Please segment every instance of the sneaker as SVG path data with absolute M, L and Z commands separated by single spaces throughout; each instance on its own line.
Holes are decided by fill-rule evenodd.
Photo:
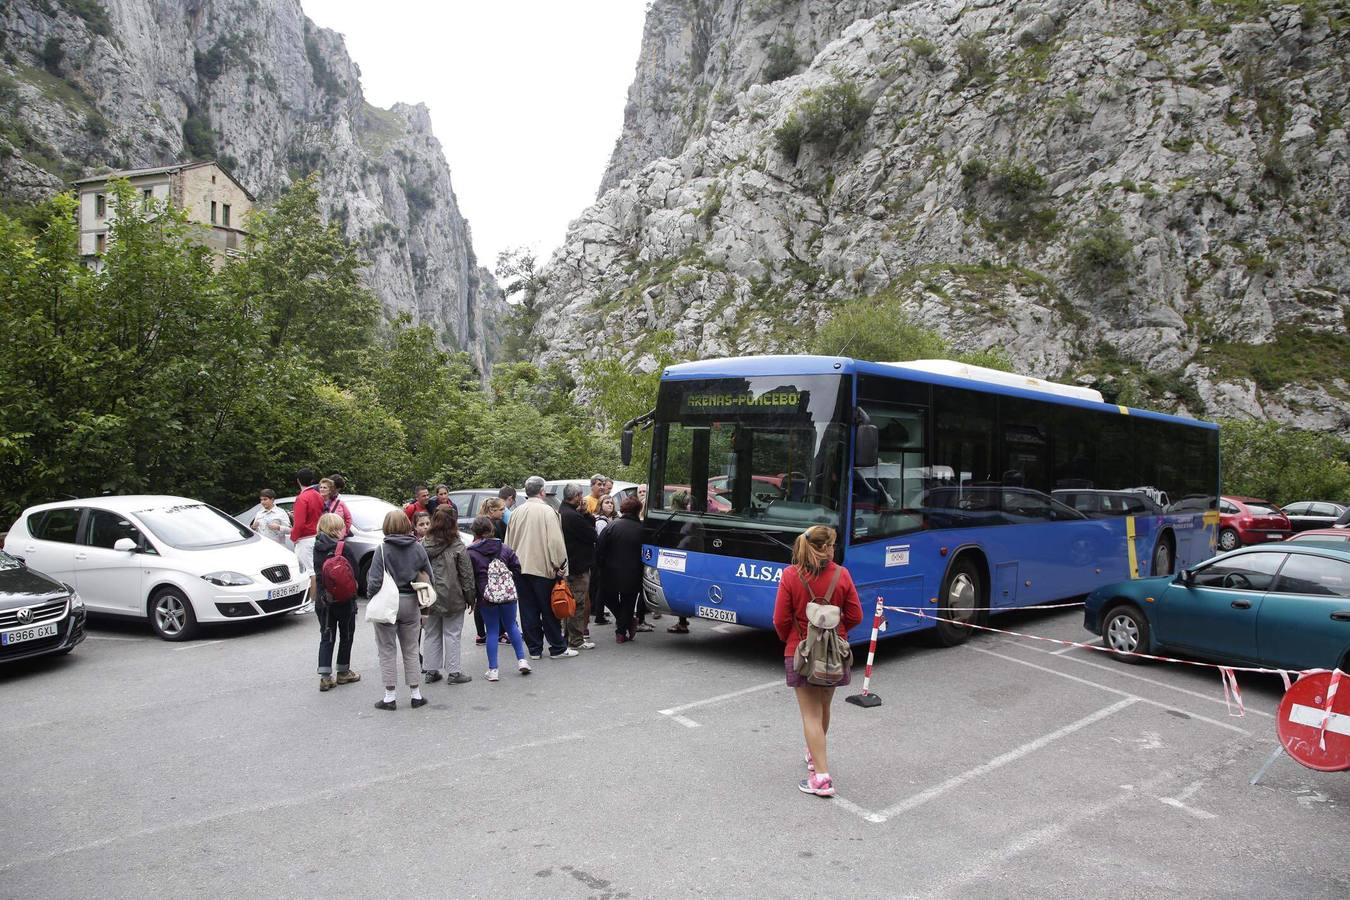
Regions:
M 499 644 L 510 644 L 510 639 L 508 635 L 504 633 L 499 635 Z
M 423 697 L 415 697 L 410 699 L 410 704 L 413 709 L 418 708 L 427 704 L 428 700 Z
M 578 651 L 570 647 L 558 653 L 550 653 L 550 659 L 562 659 L 574 657 L 580 655 Z
M 518 660 L 519 675 L 526 676 L 532 673 L 532 669 L 528 662 L 522 659 L 523 660 Z
M 336 684 L 340 685 L 358 682 L 361 680 L 361 675 L 355 671 L 350 670 L 343 672 L 338 672 L 335 680 Z
M 529 659 L 537 660 L 541 659 L 542 655 L 541 653 L 535 653 L 531 652 L 529 655 Z
M 428 684 L 440 681 L 443 677 L 439 671 L 424 671 L 423 673 L 424 683 Z
M 499 679 L 498 669 L 488 669 L 486 673 L 486 680 L 489 682 L 497 682 Z
M 654 627 L 647 623 L 643 622 L 634 627 L 636 632 L 650 632 L 654 631 Z
M 807 770 L 809 775 L 814 775 L 816 771 L 812 755 L 808 747 L 805 751 L 805 761 Z
M 587 650 L 591 649 L 595 649 L 597 645 L 591 640 L 587 639 L 583 643 L 579 645 L 579 649 Z
M 832 797 L 836 795 L 830 776 L 813 774 L 801 781 L 798 786 L 800 791 L 822 797 Z
M 319 689 L 322 693 L 328 691 L 335 687 L 336 683 L 332 675 L 325 674 L 320 677 L 320 682 Z
M 478 636 L 475 640 L 475 644 L 480 646 L 486 644 L 486 636 Z
M 472 681 L 472 677 L 459 672 L 446 674 L 445 679 L 448 684 L 454 685 L 468 683 Z
M 387 701 L 381 700 L 374 704 L 375 708 L 382 710 L 396 710 L 396 701 Z

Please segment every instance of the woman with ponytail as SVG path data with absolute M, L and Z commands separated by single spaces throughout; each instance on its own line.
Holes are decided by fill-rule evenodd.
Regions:
M 794 669 L 794 654 L 798 643 L 806 636 L 808 625 L 806 609 L 808 603 L 825 603 L 840 607 L 839 635 L 846 637 L 848 630 L 862 621 L 862 611 L 856 588 L 847 570 L 833 561 L 836 539 L 835 529 L 816 524 L 797 537 L 793 546 L 792 563 L 779 582 L 774 615 L 774 624 L 779 637 L 785 641 L 785 662 L 787 685 L 794 688 L 801 716 L 806 746 L 805 758 L 808 776 L 798 784 L 802 792 L 830 798 L 836 793 L 828 770 L 826 742 L 835 687 L 849 684 L 849 673 L 835 686 L 812 685 Z

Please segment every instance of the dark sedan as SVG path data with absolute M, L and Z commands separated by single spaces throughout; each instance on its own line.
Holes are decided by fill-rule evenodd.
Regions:
M 1224 554 L 1170 577 L 1147 578 L 1107 585 L 1090 594 L 1085 603 L 1085 628 L 1102 636 L 1104 645 L 1123 661 L 1139 662 L 1131 653 L 1180 653 L 1220 661 L 1294 670 L 1313 668 L 1350 668 L 1350 546 L 1298 541 L 1252 547 Z
M 0 551 L 0 663 L 43 655 L 68 653 L 85 638 L 85 607 L 78 594 L 58 581 L 28 567 L 18 559 Z
M 1321 501 L 1303 501 L 1286 505 L 1282 510 L 1289 520 L 1292 529 L 1294 533 L 1315 529 L 1331 528 L 1348 508 L 1343 504 Z

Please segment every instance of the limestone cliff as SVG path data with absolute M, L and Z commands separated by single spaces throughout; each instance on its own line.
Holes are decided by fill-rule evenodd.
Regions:
M 1350 12 L 1344 2 L 1211 2 L 1207 0 L 916 0 L 656 0 L 651 8 L 623 128 L 596 204 L 582 213 L 546 269 L 539 333 L 553 342 L 544 355 L 594 351 L 593 333 L 619 335 L 632 362 L 648 366 L 657 341 L 686 356 L 798 349 L 842 300 L 888 295 L 962 349 L 1003 347 L 1030 374 L 1094 384 L 1124 400 L 1208 417 L 1263 416 L 1314 428 L 1350 432 L 1347 319 L 1350 308 L 1350 155 L 1343 118 L 1350 72 Z
M 341 35 L 314 26 L 294 0 L 6 0 L 0 7 L 0 188 L 10 198 L 36 199 L 62 189 L 65 180 L 107 165 L 115 169 L 162 165 L 189 158 L 216 158 L 263 201 L 278 194 L 294 179 L 318 171 L 325 213 L 342 223 L 349 238 L 364 242 L 369 257 L 368 282 L 381 297 L 388 315 L 408 313 L 416 323 L 430 324 L 447 345 L 469 349 L 480 367 L 486 365 L 488 324 L 504 306 L 492 275 L 476 263 L 468 224 L 458 209 L 443 151 L 432 131 L 426 107 L 398 104 L 386 111 L 364 102 L 357 67 L 348 57 Z

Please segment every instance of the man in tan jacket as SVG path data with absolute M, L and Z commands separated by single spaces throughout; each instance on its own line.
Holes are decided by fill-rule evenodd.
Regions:
M 532 476 L 525 481 L 526 501 L 513 510 L 504 542 L 519 556 L 521 568 L 519 607 L 522 630 L 532 659 L 541 659 L 545 637 L 549 646 L 550 659 L 563 659 L 578 656 L 578 651 L 569 648 L 564 640 L 560 621 L 552 614 L 551 593 L 556 578 L 566 570 L 567 554 L 558 514 L 541 497 L 545 479 L 539 476 Z

